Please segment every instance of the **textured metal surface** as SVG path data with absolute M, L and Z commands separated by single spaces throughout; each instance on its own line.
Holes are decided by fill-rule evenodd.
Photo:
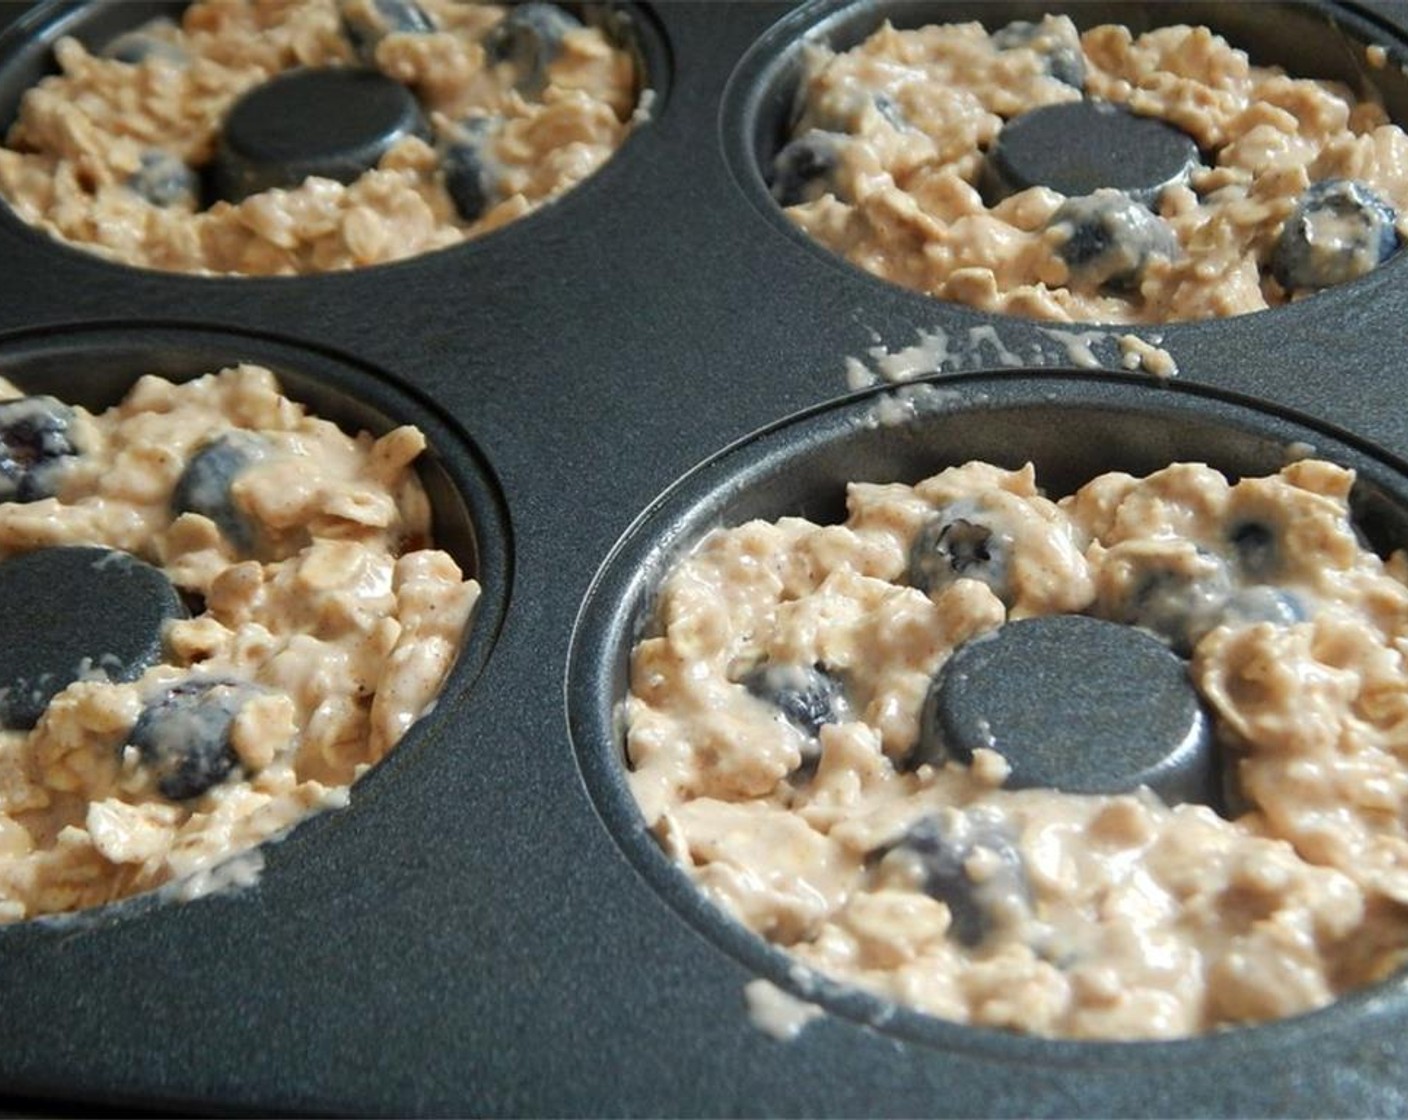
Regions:
M 240 99 L 229 112 L 213 165 L 214 197 L 236 202 L 263 190 L 296 187 L 313 174 L 348 184 L 373 167 L 394 145 L 413 135 L 430 140 L 430 129 L 410 88 L 376 71 L 352 67 L 295 70 L 256 87 Z
M 188 617 L 181 597 L 162 571 L 120 550 L 80 546 L 39 548 L 0 562 L 0 600 L 8 604 L 4 644 L 0 648 L 0 721 L 6 728 L 32 728 L 56 694 L 100 664 L 111 680 L 131 681 L 162 659 L 162 628 L 171 619 Z
M 1051 105 L 1022 114 L 1005 125 L 988 154 L 985 166 L 986 193 L 997 200 L 1034 186 L 1046 186 L 1068 196 L 1086 195 L 1103 188 L 1118 189 L 1155 208 L 1160 193 L 1171 184 L 1184 183 L 1201 158 L 1195 141 L 1180 130 L 1156 118 L 1142 117 L 1104 102 L 1083 100 Z
M 943 665 L 926 700 L 918 758 L 939 765 L 949 758 L 970 762 L 974 751 L 1000 743 L 1011 771 L 1006 788 L 1049 788 L 1075 793 L 1122 793 L 1147 785 L 1169 804 L 1192 802 L 1211 805 L 1222 783 L 1213 756 L 1211 726 L 1189 676 L 1187 663 L 1153 635 L 1135 627 L 1079 615 L 1059 615 L 1010 621 L 989 636 L 963 643 Z
M 1142 470 L 1193 455 L 1236 470 L 1273 469 L 1296 440 L 1363 470 L 1362 504 L 1377 542 L 1408 539 L 1398 502 L 1408 425 L 1401 403 L 1408 257 L 1302 304 L 1231 321 L 1172 325 L 1159 332 L 1182 370 L 1173 387 L 1114 372 L 978 374 L 1012 356 L 1031 365 L 1069 366 L 1069 345 L 1032 323 L 993 318 L 893 289 L 825 256 L 772 213 L 752 164 L 786 97 L 758 86 L 794 56 L 768 52 L 817 20 L 876 22 L 874 5 L 789 16 L 785 5 L 667 3 L 639 12 L 660 95 L 651 118 L 602 172 L 545 211 L 476 243 L 384 269 L 298 280 L 207 280 L 129 271 L 59 246 L 0 214 L 0 369 L 61 396 L 109 397 L 136 364 L 187 374 L 212 358 L 253 357 L 288 373 L 296 394 L 350 422 L 417 421 L 432 434 L 443 505 L 464 493 L 457 543 L 477 555 L 487 594 L 467 658 L 433 715 L 356 789 L 349 809 L 317 818 L 266 851 L 268 866 L 257 888 L 176 907 L 140 901 L 77 923 L 40 923 L 0 930 L 0 1085 L 15 1095 L 211 1111 L 428 1112 L 510 1114 L 1392 1114 L 1408 1110 L 1408 996 L 1398 979 L 1299 1020 L 1172 1044 L 1062 1044 L 967 1029 L 888 1009 L 854 992 L 819 990 L 830 1013 L 790 1043 L 775 1042 L 749 1023 L 741 990 L 758 974 L 795 988 L 784 957 L 720 920 L 655 850 L 621 782 L 612 722 L 628 645 L 662 565 L 717 520 L 783 512 L 834 516 L 846 477 L 908 477 L 967 454 L 1032 457 L 1055 491 L 1116 464 Z M 1401 110 L 1408 9 L 1197 4 L 1186 18 L 1231 21 L 1265 60 L 1344 73 L 1354 56 L 1323 31 L 1325 14 L 1391 46 L 1384 97 Z M 847 399 L 844 359 L 939 328 L 956 344 L 941 387 L 908 425 L 885 427 L 875 393 Z M 19 41 L 53 13 L 3 10 L 15 22 L 0 51 L 36 71 L 44 55 Z M 925 16 L 1029 16 L 1038 5 L 928 4 Z M 1086 5 L 1080 20 L 1177 12 L 1170 6 Z M 162 5 L 114 3 L 92 17 L 116 28 Z

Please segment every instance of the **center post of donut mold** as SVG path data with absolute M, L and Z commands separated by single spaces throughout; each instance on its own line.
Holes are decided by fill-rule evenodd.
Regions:
M 1188 134 L 1161 119 L 1136 115 L 1126 107 L 1098 100 L 1084 100 L 1043 106 L 1025 113 L 1006 124 L 987 155 L 982 186 L 991 203 L 1031 187 L 1044 186 L 1068 197 L 1086 196 L 1102 189 L 1117 189 L 1151 206 L 1166 187 L 1186 180 L 1200 160 L 1198 146 Z
M 1055 615 L 1014 621 L 961 646 L 945 664 L 926 700 L 916 761 L 939 763 L 951 758 L 967 763 L 981 747 L 999 751 L 1010 766 L 1009 788 L 1047 788 L 1069 793 L 1126 793 L 1147 785 L 1169 804 L 1190 802 L 1218 806 L 1220 784 L 1209 719 L 1190 679 L 1185 661 L 1159 639 L 1141 629 L 1082 615 Z
M 374 70 L 348 67 L 298 69 L 281 74 L 253 88 L 235 103 L 226 121 L 211 177 L 215 195 L 233 203 L 264 190 L 296 187 L 312 175 L 349 184 L 371 169 L 397 144 L 413 135 L 427 140 L 431 133 L 413 93 L 404 85 Z

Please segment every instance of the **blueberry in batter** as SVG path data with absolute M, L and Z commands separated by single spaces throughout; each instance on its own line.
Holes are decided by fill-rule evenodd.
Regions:
M 741 682 L 753 695 L 777 708 L 782 718 L 811 740 L 814 754 L 815 740 L 824 725 L 841 722 L 851 716 L 842 683 L 820 666 L 793 665 L 768 662 L 753 670 L 743 677 Z
M 950 934 L 965 947 L 979 946 L 1003 921 L 1004 908 L 1026 905 L 1029 895 L 1023 859 L 999 818 L 976 811 L 966 814 L 927 815 L 912 825 L 896 843 L 878 849 L 872 857 L 880 877 L 903 872 L 907 862 L 916 870 L 921 890 L 948 906 L 952 919 Z M 974 856 L 988 863 L 975 873 Z
M 1067 199 L 1054 213 L 1049 225 L 1061 238 L 1056 251 L 1068 265 L 1073 285 L 1089 290 L 1126 291 L 1136 289 L 1151 259 L 1157 256 L 1169 261 L 1178 254 L 1177 240 L 1168 225 L 1146 207 L 1119 191 L 1101 190 L 1092 195 Z
M 245 433 L 230 433 L 211 440 L 193 455 L 179 479 L 172 495 L 172 513 L 178 515 L 189 511 L 208 517 L 239 552 L 248 554 L 253 548 L 253 527 L 235 500 L 232 487 L 241 474 L 260 458 L 263 448 L 258 439 Z
M 155 777 L 162 796 L 180 802 L 199 796 L 234 773 L 239 764 L 230 742 L 231 727 L 238 712 L 253 690 L 248 684 L 233 681 L 190 679 L 163 692 L 148 703 L 131 730 L 127 741 L 138 749 Z
M 1229 597 L 1218 619 L 1219 625 L 1243 626 L 1263 622 L 1278 626 L 1288 626 L 1307 621 L 1311 615 L 1302 597 L 1287 589 L 1268 586 L 1241 588 Z
M 341 4 L 342 26 L 358 57 L 367 64 L 374 65 L 377 45 L 389 34 L 427 34 L 435 31 L 435 24 L 413 0 L 345 0 Z
M 1010 23 L 992 34 L 992 43 L 999 51 L 1020 48 L 1032 48 L 1045 59 L 1048 73 L 1058 81 L 1078 89 L 1083 88 L 1086 72 L 1086 62 L 1077 36 L 1060 34 L 1055 26 L 1018 20 Z
M 0 501 L 31 502 L 55 496 L 65 468 L 82 453 L 71 434 L 76 417 L 71 409 L 52 396 L 21 397 L 0 403 Z
M 952 505 L 926 524 L 916 536 L 910 551 L 908 577 L 911 585 L 931 594 L 959 579 L 976 579 L 988 585 L 1001 598 L 1007 598 L 1009 539 L 987 523 L 981 510 L 969 501 Z
M 189 59 L 187 53 L 169 39 L 153 33 L 153 29 L 164 26 L 174 30 L 174 26 L 168 21 L 156 21 L 148 27 L 124 33 L 109 41 L 101 50 L 101 57 L 134 65 L 138 65 L 152 58 L 159 58 L 178 65 L 184 65 Z
M 466 221 L 476 221 L 498 197 L 498 184 L 488 147 L 503 122 L 480 116 L 463 122 L 451 132 L 451 139 L 444 148 L 441 161 L 445 187 L 461 218 Z
M 813 129 L 787 144 L 775 157 L 771 190 L 773 195 L 781 205 L 788 206 L 811 200 L 825 193 L 836 193 L 837 187 L 833 175 L 837 167 L 843 138 L 838 134 L 818 129 Z
M 512 64 L 519 75 L 517 86 L 526 93 L 540 92 L 547 80 L 547 69 L 560 53 L 565 36 L 582 27 L 581 21 L 552 3 L 530 2 L 513 7 L 502 21 L 493 28 L 484 43 L 486 53 L 491 62 Z
M 1272 273 L 1284 289 L 1293 292 L 1315 291 L 1363 276 L 1391 258 L 1400 246 L 1395 209 L 1365 184 L 1350 180 L 1328 179 L 1313 183 L 1304 193 L 1282 229 L 1271 258 Z
M 129 187 L 155 206 L 163 208 L 182 204 L 193 205 L 197 198 L 198 176 L 184 161 L 160 149 L 150 149 L 142 154 L 140 168 L 126 181 Z

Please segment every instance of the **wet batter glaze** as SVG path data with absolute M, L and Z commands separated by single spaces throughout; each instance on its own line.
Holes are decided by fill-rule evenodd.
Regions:
M 799 228 L 852 263 L 893 283 L 976 308 L 1054 321 L 1157 322 L 1237 315 L 1262 309 L 1362 274 L 1392 252 L 1408 222 L 1408 138 L 1375 103 L 1360 102 L 1343 87 L 1250 65 L 1246 55 L 1204 27 L 1171 26 L 1135 37 L 1124 27 L 1107 24 L 1079 34 L 1067 17 L 1050 17 L 1016 35 L 968 23 L 901 31 L 889 25 L 842 55 L 812 47 L 792 154 L 785 147 L 774 170 L 773 189 Z M 999 199 L 983 196 L 984 156 L 1008 121 L 1032 109 L 1087 97 L 1166 121 L 1192 136 L 1205 155 L 1188 182 L 1166 187 L 1153 206 L 1177 249 L 1150 255 L 1132 279 L 1112 286 L 1068 263 L 1065 249 L 1079 233 L 1057 215 L 1066 198 L 1041 185 Z M 1390 208 L 1385 225 L 1372 207 L 1319 206 L 1303 219 L 1296 206 L 1313 182 L 1365 187 Z M 1306 263 L 1316 253 L 1277 254 L 1284 229 L 1304 221 L 1305 234 L 1344 259 L 1329 267 Z M 1127 228 L 1135 211 L 1117 212 L 1114 233 L 1136 247 L 1158 243 Z M 1338 219 L 1347 207 L 1355 212 L 1354 229 Z M 1362 237 L 1366 214 L 1374 235 Z
M 426 442 L 416 427 L 351 436 L 282 395 L 269 370 L 243 365 L 178 385 L 154 376 L 140 378 L 122 403 L 96 416 L 74 407 L 68 433 L 79 454 L 65 456 L 47 485 L 53 496 L 0 503 L 0 559 L 45 546 L 85 544 L 124 550 L 161 569 L 196 606 L 191 617 L 166 623 L 161 660 L 132 683 L 116 684 L 94 671 L 57 694 L 33 730 L 0 730 L 0 922 L 91 907 L 179 880 L 208 882 L 214 868 L 316 811 L 346 804 L 349 785 L 390 750 L 432 703 L 458 651 L 480 587 L 429 541 L 430 507 L 412 466 Z M 191 749 L 193 720 L 178 698 L 211 689 L 228 712 L 229 774 L 201 789 L 164 794 L 160 758 Z M 232 439 L 253 449 L 238 470 L 209 472 L 193 497 L 192 462 Z M 3 383 L 0 398 L 19 399 L 19 391 Z
M 28 91 L 0 156 L 0 192 L 21 218 L 64 240 L 123 263 L 173 271 L 262 275 L 322 272 L 397 260 L 461 242 L 499 228 L 555 198 L 594 172 L 618 148 L 631 128 L 636 78 L 632 60 L 594 27 L 568 29 L 541 69 L 513 54 L 496 63 L 486 49 L 507 9 L 452 0 L 391 0 L 392 11 L 416 10 L 429 23 L 425 31 L 363 32 L 359 44 L 347 26 L 388 29 L 374 0 L 197 0 L 184 11 L 179 26 L 160 20 L 141 30 L 141 58 L 134 62 L 93 54 L 74 38 L 60 39 L 54 51 L 61 72 Z M 412 136 L 395 145 L 374 169 L 347 185 L 322 178 L 205 207 L 180 178 L 213 159 L 225 115 L 240 96 L 275 75 L 297 68 L 356 65 L 359 45 L 366 62 L 412 89 L 431 121 L 434 143 Z M 458 142 L 472 151 L 476 214 L 457 207 L 455 182 L 447 183 L 446 153 Z
M 711 900 L 747 927 L 820 971 L 936 1016 L 978 1025 L 1070 1038 L 1174 1037 L 1297 1014 L 1391 973 L 1408 948 L 1408 772 L 1404 747 L 1408 713 L 1408 589 L 1401 555 L 1386 563 L 1359 543 L 1347 512 L 1352 473 L 1308 459 L 1269 477 L 1230 482 L 1209 467 L 1180 463 L 1142 479 L 1107 473 L 1056 503 L 1041 495 L 1034 473 L 970 462 L 913 485 L 852 483 L 845 523 L 825 526 L 790 517 L 713 531 L 663 582 L 652 626 L 633 652 L 626 712 L 630 786 L 659 842 Z M 1190 678 L 1212 715 L 1230 779 L 1227 806 L 1165 805 L 1146 789 L 1112 796 L 1008 788 L 1001 742 L 975 752 L 971 764 L 914 765 L 922 707 L 935 674 L 957 647 L 1014 619 L 1078 612 L 1149 629 L 1187 656 Z M 949 550 L 934 562 L 935 525 Z

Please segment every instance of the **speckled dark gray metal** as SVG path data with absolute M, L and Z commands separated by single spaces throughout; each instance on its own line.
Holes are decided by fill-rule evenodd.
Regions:
M 989 151 L 984 167 L 983 195 L 994 201 L 1035 186 L 1045 186 L 1067 196 L 1085 196 L 1103 188 L 1117 189 L 1152 206 L 1165 188 L 1186 180 L 1201 158 L 1196 143 L 1185 132 L 1159 119 L 1137 115 L 1120 106 L 1092 99 L 1040 107 L 1013 119 L 1003 127 Z
M 251 89 L 240 98 L 228 113 L 211 171 L 212 197 L 236 202 L 263 190 L 294 187 L 314 175 L 348 184 L 375 165 L 396 144 L 412 136 L 430 139 L 430 129 L 410 88 L 374 70 L 348 67 L 300 69 L 285 72 Z
M 1077 614 L 1018 620 L 964 644 L 942 665 L 926 700 L 914 763 L 970 762 L 975 749 L 997 749 L 1011 766 L 1008 788 L 1050 788 L 1078 794 L 1131 792 L 1146 785 L 1168 803 L 1219 804 L 1223 780 L 1214 753 L 1210 722 L 1189 677 L 1187 663 L 1156 637 L 1135 628 Z
M 1273 470 L 1295 439 L 1362 470 L 1357 502 L 1375 542 L 1402 541 L 1408 254 L 1355 282 L 1260 316 L 1158 329 L 1181 371 L 1170 385 L 1120 373 L 1067 370 L 1071 349 L 1047 327 L 937 303 L 863 275 L 804 240 L 772 207 L 755 164 L 789 114 L 802 32 L 855 40 L 883 20 L 1033 18 L 1037 3 L 869 3 L 798 10 L 761 2 L 629 7 L 657 95 L 651 117 L 602 171 L 548 209 L 474 244 L 370 271 L 296 280 L 202 279 L 132 271 L 68 249 L 0 213 L 0 371 L 63 397 L 111 402 L 140 367 L 180 375 L 246 356 L 285 371 L 295 395 L 350 422 L 414 421 L 429 431 L 437 508 L 450 511 L 452 548 L 469 543 L 486 590 L 467 656 L 431 716 L 356 788 L 349 808 L 314 819 L 267 848 L 258 886 L 176 907 L 145 899 L 81 919 L 0 929 L 0 1085 L 14 1096 L 188 1111 L 541 1115 L 1387 1115 L 1408 1112 L 1408 996 L 1401 976 L 1298 1020 L 1171 1043 L 1057 1043 L 940 1023 L 824 983 L 812 992 L 829 1011 L 790 1043 L 776 1042 L 750 1024 L 742 987 L 759 976 L 800 992 L 789 959 L 722 919 L 662 856 L 624 787 L 614 706 L 624 690 L 626 652 L 662 568 L 714 523 L 787 512 L 836 519 L 847 478 L 910 478 L 960 456 L 1032 457 L 1055 493 L 1113 465 L 1143 471 L 1186 456 L 1234 470 Z M 1153 22 L 1175 13 L 1222 28 L 1261 60 L 1381 88 L 1394 114 L 1408 121 L 1408 5 L 1071 5 L 1077 22 Z M 37 41 L 71 28 L 99 41 L 172 5 L 134 3 L 0 11 L 0 118 L 49 63 Z M 920 329 L 952 343 L 927 409 L 889 428 L 914 403 L 883 389 L 851 396 L 844 358 L 913 345 Z M 1386 69 L 1373 72 L 1333 27 L 1389 47 Z M 1118 365 L 1118 331 L 1089 342 L 1097 361 Z M 1012 361 L 1050 369 L 1022 374 L 977 372 Z
M 55 694 L 85 675 L 99 673 L 114 681 L 132 681 L 161 657 L 163 624 L 187 613 L 180 597 L 163 572 L 131 555 L 107 548 L 74 546 L 37 549 L 0 562 L 0 600 L 4 613 L 4 641 L 0 643 L 0 723 L 9 728 L 33 728 Z

